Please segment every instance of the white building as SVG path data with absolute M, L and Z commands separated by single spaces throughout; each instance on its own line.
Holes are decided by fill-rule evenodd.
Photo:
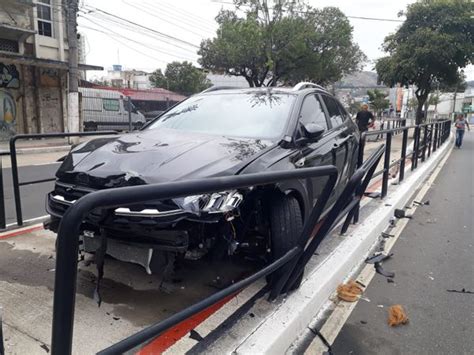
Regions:
M 140 70 L 130 69 L 132 70 L 124 70 L 121 65 L 114 65 L 101 80 L 114 87 L 119 88 L 126 88 L 140 90 L 147 90 L 153 88 L 149 79 L 151 74 Z

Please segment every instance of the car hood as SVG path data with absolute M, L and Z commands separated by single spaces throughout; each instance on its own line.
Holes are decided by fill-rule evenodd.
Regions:
M 243 138 L 234 138 L 201 134 L 161 128 L 153 130 L 146 130 L 136 133 L 97 139 L 84 143 L 72 149 L 60 167 L 56 175 L 61 181 L 84 185 L 96 188 L 103 188 L 136 185 L 205 177 L 234 174 L 244 167 L 264 151 L 269 149 L 274 145 L 272 141 Z

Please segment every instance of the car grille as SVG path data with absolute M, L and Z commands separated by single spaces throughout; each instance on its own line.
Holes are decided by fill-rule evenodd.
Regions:
M 172 200 L 162 200 L 158 201 L 150 201 L 144 204 L 126 207 L 119 207 L 113 210 L 116 216 L 129 217 L 138 217 L 151 218 L 162 217 L 181 214 L 184 213 Z M 96 190 L 81 186 L 64 183 L 60 181 L 56 182 L 55 190 L 50 195 L 51 206 L 54 210 L 54 212 L 61 215 L 66 211 L 68 207 L 74 204 L 81 197 Z

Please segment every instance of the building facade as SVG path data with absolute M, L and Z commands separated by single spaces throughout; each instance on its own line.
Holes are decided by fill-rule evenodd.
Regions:
M 66 14 L 63 0 L 1 0 L 0 5 L 0 139 L 6 139 L 16 133 L 36 133 L 59 132 L 64 131 L 67 126 L 68 48 L 66 32 Z M 103 68 L 80 64 L 80 70 L 100 70 Z M 79 46 L 84 41 L 78 40 Z

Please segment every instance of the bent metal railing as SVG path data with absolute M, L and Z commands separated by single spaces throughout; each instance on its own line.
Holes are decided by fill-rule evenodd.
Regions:
M 412 171 L 418 167 L 419 159 L 423 162 L 434 152 L 448 139 L 451 128 L 451 120 L 443 120 L 441 121 L 426 123 L 414 126 L 403 126 L 396 128 L 376 131 L 364 132 L 361 136 L 359 148 L 358 166 L 362 166 L 364 159 L 364 155 L 367 137 L 372 136 L 385 136 L 385 150 L 383 168 L 374 173 L 374 178 L 382 174 L 382 184 L 380 196 L 382 198 L 386 197 L 388 190 L 388 183 L 390 176 L 390 169 L 399 165 L 398 178 L 399 183 L 404 180 L 405 174 L 406 161 L 408 157 L 408 134 L 410 129 L 414 130 L 413 139 L 413 148 L 410 154 L 411 166 Z M 391 162 L 392 150 L 392 141 L 393 135 L 402 132 L 402 144 L 399 158 Z
M 337 180 L 337 167 L 331 166 L 299 169 L 291 171 L 280 171 L 222 177 L 140 186 L 116 188 L 94 192 L 84 196 L 68 209 L 62 218 L 58 234 L 53 313 L 52 342 L 52 354 L 70 354 L 72 349 L 73 327 L 74 315 L 80 227 L 83 220 L 95 208 L 111 208 L 130 205 L 150 200 L 166 199 L 233 189 L 273 184 L 284 181 L 320 177 L 328 177 L 326 184 L 304 225 L 298 244 L 284 255 L 253 275 L 230 286 L 158 323 L 146 328 L 100 352 L 100 354 L 117 354 L 125 352 L 156 337 L 164 331 L 193 315 L 207 308 L 216 302 L 246 287 L 259 279 L 264 277 L 285 266 L 283 275 L 271 285 L 270 299 L 278 296 L 281 292 L 291 288 L 318 246 L 343 217 L 347 215 L 344 225 L 348 224 L 356 210 L 368 182 L 383 153 L 384 149 L 382 145 L 355 173 L 336 202 L 323 219 L 322 226 L 311 239 L 313 233 Z
M 60 133 L 27 134 L 22 134 L 16 135 L 10 138 L 9 144 L 11 163 L 12 179 L 17 223 L 18 227 L 23 225 L 23 218 L 21 201 L 20 186 L 42 183 L 56 180 L 56 178 L 54 177 L 36 180 L 26 181 L 19 182 L 19 178 L 17 157 L 16 142 L 19 140 L 33 139 L 54 138 L 82 137 L 89 136 L 115 135 L 119 133 L 115 131 L 98 131 L 94 132 L 82 132 Z

